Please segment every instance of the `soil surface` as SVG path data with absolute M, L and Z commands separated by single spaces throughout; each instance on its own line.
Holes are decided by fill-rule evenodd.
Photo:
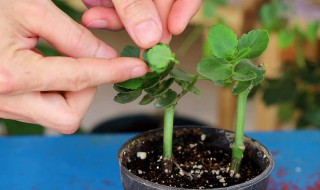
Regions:
M 262 169 L 258 167 L 255 163 L 249 161 L 246 153 L 241 166 L 241 170 L 239 174 L 234 174 L 235 178 L 230 176 L 230 172 L 231 148 L 223 149 L 206 142 L 210 142 L 210 137 L 200 131 L 193 130 L 193 133 L 189 132 L 180 133 L 174 135 L 173 151 L 174 157 L 172 164 L 172 171 L 165 170 L 164 164 L 164 160 L 162 156 L 162 136 L 155 137 L 151 140 L 144 139 L 138 144 L 134 145 L 135 150 L 129 152 L 127 151 L 122 163 L 129 171 L 138 176 L 149 181 L 156 183 L 174 187 L 194 189 L 206 189 L 231 186 L 237 184 L 242 183 L 251 179 L 262 173 Z

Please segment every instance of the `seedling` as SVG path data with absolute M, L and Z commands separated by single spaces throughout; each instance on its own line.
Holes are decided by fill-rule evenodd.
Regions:
M 173 160 L 172 149 L 172 141 L 174 110 L 176 105 L 181 98 L 189 91 L 199 95 L 199 90 L 194 86 L 198 80 L 209 80 L 220 86 L 232 86 L 232 93 L 238 97 L 237 115 L 235 135 L 235 140 L 232 149 L 232 153 L 231 170 L 234 174 L 238 173 L 244 150 L 244 129 L 247 97 L 252 88 L 260 83 L 263 79 L 266 70 L 261 66 L 256 66 L 251 60 L 260 56 L 267 47 L 269 40 L 268 32 L 264 30 L 255 30 L 243 35 L 239 40 L 233 30 L 224 25 L 215 25 L 210 28 L 209 37 L 209 46 L 212 52 L 212 56 L 202 59 L 197 67 L 198 74 L 190 74 L 176 67 L 179 62 L 170 49 L 168 45 L 161 43 L 144 52 L 142 57 L 153 71 L 142 77 L 115 84 L 114 89 L 119 92 L 114 99 L 118 103 L 128 103 L 134 101 L 144 92 L 145 94 L 139 104 L 144 105 L 154 102 L 155 107 L 159 109 L 164 109 L 164 125 L 163 156 L 165 160 Z M 127 46 L 120 55 L 123 56 L 140 58 L 140 49 L 133 46 Z M 171 86 L 176 83 L 181 89 L 178 94 Z

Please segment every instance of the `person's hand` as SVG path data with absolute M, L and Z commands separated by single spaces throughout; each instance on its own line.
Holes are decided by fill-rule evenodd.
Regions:
M 149 48 L 159 42 L 170 42 L 172 33 L 174 35 L 180 34 L 186 27 L 190 19 L 195 15 L 199 8 L 202 0 L 82 0 L 89 9 L 84 14 L 82 19 L 85 26 L 93 28 L 103 28 L 111 30 L 118 30 L 124 27 L 136 44 L 142 48 Z
M 113 83 L 144 75 L 148 69 L 144 62 L 138 59 L 130 58 L 114 58 L 118 55 L 115 50 L 96 38 L 84 27 L 75 22 L 54 5 L 50 0 L 25 0 L 21 1 L 8 0 L 0 2 L 0 92 L 0 117 L 39 124 L 63 133 L 72 133 L 76 131 L 94 96 L 97 85 L 105 83 Z M 45 57 L 36 48 L 39 38 L 44 38 L 66 57 Z

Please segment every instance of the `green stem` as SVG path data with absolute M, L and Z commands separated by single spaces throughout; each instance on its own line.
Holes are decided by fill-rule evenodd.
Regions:
M 231 170 L 238 174 L 243 156 L 244 148 L 245 150 L 244 141 L 244 130 L 245 124 L 246 110 L 247 98 L 250 91 L 248 91 L 238 95 L 237 110 L 236 122 L 235 137 L 232 150 L 232 157 Z
M 164 159 L 168 159 L 172 158 L 172 150 L 173 128 L 174 116 L 174 112 L 175 110 L 174 105 L 169 106 L 171 107 L 165 108 L 164 115 L 164 128 L 163 147 L 163 153 Z

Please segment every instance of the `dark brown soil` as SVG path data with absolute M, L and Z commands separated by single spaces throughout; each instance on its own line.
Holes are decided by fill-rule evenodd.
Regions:
M 142 178 L 152 182 L 169 186 L 194 189 L 206 189 L 230 186 L 248 181 L 261 173 L 263 171 L 254 163 L 249 161 L 246 154 L 245 155 L 242 164 L 240 173 L 234 177 L 230 177 L 230 171 L 229 167 L 231 158 L 231 148 L 223 149 L 210 144 L 210 137 L 198 131 L 193 131 L 193 133 L 182 133 L 174 135 L 173 153 L 174 157 L 172 172 L 164 171 L 164 163 L 162 156 L 162 136 L 156 137 L 151 140 L 142 140 L 140 144 L 134 145 L 135 149 L 131 152 L 126 152 L 126 156 L 130 155 L 130 158 L 124 156 L 122 164 L 130 171 L 134 174 Z

